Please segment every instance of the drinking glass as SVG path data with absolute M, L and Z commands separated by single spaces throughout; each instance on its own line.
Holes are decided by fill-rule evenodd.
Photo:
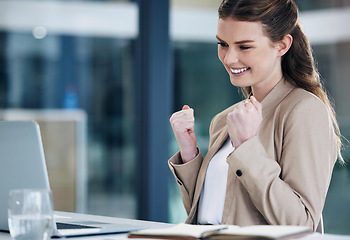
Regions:
M 9 197 L 8 220 L 11 237 L 16 240 L 23 240 L 27 239 L 36 240 L 46 240 L 50 239 L 53 229 L 53 204 L 51 191 L 47 189 L 22 189 L 18 190 L 14 190 L 10 191 Z

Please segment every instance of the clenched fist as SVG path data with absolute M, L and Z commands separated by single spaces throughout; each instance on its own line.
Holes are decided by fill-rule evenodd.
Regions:
M 238 104 L 238 105 L 232 112 L 228 114 L 227 118 L 228 132 L 232 143 L 235 148 L 238 148 L 241 144 L 257 134 L 259 130 L 260 125 L 262 121 L 262 106 L 260 102 L 258 102 L 254 96 L 251 96 L 249 100 L 244 101 Z
M 195 132 L 194 127 L 194 111 L 188 105 L 184 105 L 181 111 L 176 112 L 171 116 L 170 121 L 174 134 L 180 149 L 181 158 L 184 163 L 188 162 L 195 158 L 197 154 L 197 141 Z

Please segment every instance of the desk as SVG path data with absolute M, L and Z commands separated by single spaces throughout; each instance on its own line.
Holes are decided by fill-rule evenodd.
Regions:
M 63 212 L 55 212 L 56 215 L 68 217 L 74 217 L 85 220 L 99 221 L 103 222 L 118 223 L 129 223 L 135 225 L 139 225 L 140 227 L 153 228 L 160 228 L 172 226 L 172 224 L 156 222 L 137 220 L 128 219 L 120 218 L 116 218 L 100 216 L 83 214 Z M 127 233 L 121 234 L 111 234 L 90 236 L 73 238 L 73 237 L 67 238 L 74 240 L 74 239 L 85 240 L 127 240 Z M 305 237 L 299 238 L 299 240 L 350 240 L 350 236 L 332 235 L 328 234 L 322 235 L 318 233 L 314 233 Z M 0 232 L 0 240 L 11 240 L 10 234 L 2 232 Z

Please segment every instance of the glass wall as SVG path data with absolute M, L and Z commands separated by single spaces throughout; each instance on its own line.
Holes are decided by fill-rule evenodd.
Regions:
M 118 215 L 128 217 L 136 217 L 136 208 L 135 189 L 131 188 L 134 182 L 134 168 L 135 164 L 133 126 L 133 76 L 131 70 L 133 66 L 132 50 L 134 44 L 131 40 L 110 38 L 82 37 L 60 35 L 56 36 L 48 36 L 43 39 L 35 39 L 31 33 L 1 32 L 4 37 L 3 45 L 6 50 L 4 57 L 6 65 L 2 65 L 1 71 L 4 77 L 0 79 L 3 93 L 2 108 L 11 109 L 66 109 L 70 111 L 74 109 L 82 109 L 86 112 L 88 120 L 87 130 L 89 138 L 87 152 L 89 169 L 88 174 L 89 197 L 88 206 L 92 213 L 109 214 L 105 207 L 106 201 L 113 201 L 113 206 L 118 209 Z
M 350 139 L 350 111 L 348 104 L 350 100 L 346 93 L 350 89 L 349 78 L 349 71 L 348 67 L 350 63 L 350 40 L 349 42 L 329 43 L 331 44 L 317 45 L 313 46 L 318 63 L 319 69 L 322 76 L 331 96 L 334 100 L 337 117 L 340 126 L 341 132 L 344 137 L 344 148 L 342 152 L 344 158 L 349 164 L 350 158 L 350 152 L 348 139 Z M 327 197 L 325 208 L 323 214 L 324 215 L 325 231 L 328 232 L 350 234 L 350 229 L 349 219 L 350 213 L 349 203 L 350 201 L 350 192 L 348 191 L 350 184 L 350 168 L 346 165 L 337 164 L 334 170 L 330 188 Z
M 78 206 L 59 208 L 61 199 L 55 199 L 56 210 L 69 211 L 78 209 L 88 213 L 133 218 L 137 218 L 137 201 L 135 181 L 135 157 L 136 153 L 134 124 L 135 120 L 134 89 L 134 75 L 132 70 L 135 65 L 134 55 L 136 31 L 136 6 L 110 3 L 106 4 L 44 1 L 21 2 L 17 1 L 0 1 L 1 8 L 5 11 L 0 18 L 0 94 L 0 106 L 3 111 L 20 111 L 22 118 L 31 118 L 38 119 L 43 114 L 48 115 L 53 108 L 61 110 L 59 115 L 55 113 L 55 121 L 66 121 L 64 116 L 81 110 L 87 118 L 83 129 L 86 145 L 83 165 L 72 163 L 78 174 L 86 169 L 86 178 L 81 180 L 86 185 L 85 206 Z M 57 165 L 53 152 L 58 153 L 62 151 L 57 144 L 60 140 L 48 142 L 43 136 L 47 166 Z M 67 177 L 67 171 L 55 171 L 56 176 L 50 176 L 51 172 L 49 168 L 49 177 L 63 179 Z M 54 135 L 58 138 L 64 138 L 58 129 L 50 131 L 50 136 Z M 121 19 L 129 24 L 126 31 L 117 24 Z M 54 198 L 58 190 L 53 188 Z M 74 181 L 65 183 L 74 186 Z M 42 123 L 41 127 L 44 132 L 46 128 Z M 123 11 L 125 15 L 120 15 L 118 11 Z M 71 161 L 78 161 L 73 156 Z M 110 27 L 112 22 L 117 23 Z M 31 116 L 22 116 L 28 115 L 30 110 Z M 66 195 L 76 194 L 70 192 Z
M 297 3 L 299 8 L 301 11 L 323 9 L 338 8 L 345 7 L 349 6 L 349 1 L 347 0 L 337 0 L 333 1 L 325 0 L 309 0 L 305 1 L 301 0 L 296 0 L 295 2 Z

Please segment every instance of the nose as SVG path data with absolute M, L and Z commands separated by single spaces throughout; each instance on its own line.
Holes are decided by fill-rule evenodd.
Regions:
M 238 62 L 238 57 L 237 53 L 234 48 L 229 48 L 225 55 L 224 59 L 224 63 L 227 65 L 230 65 Z

